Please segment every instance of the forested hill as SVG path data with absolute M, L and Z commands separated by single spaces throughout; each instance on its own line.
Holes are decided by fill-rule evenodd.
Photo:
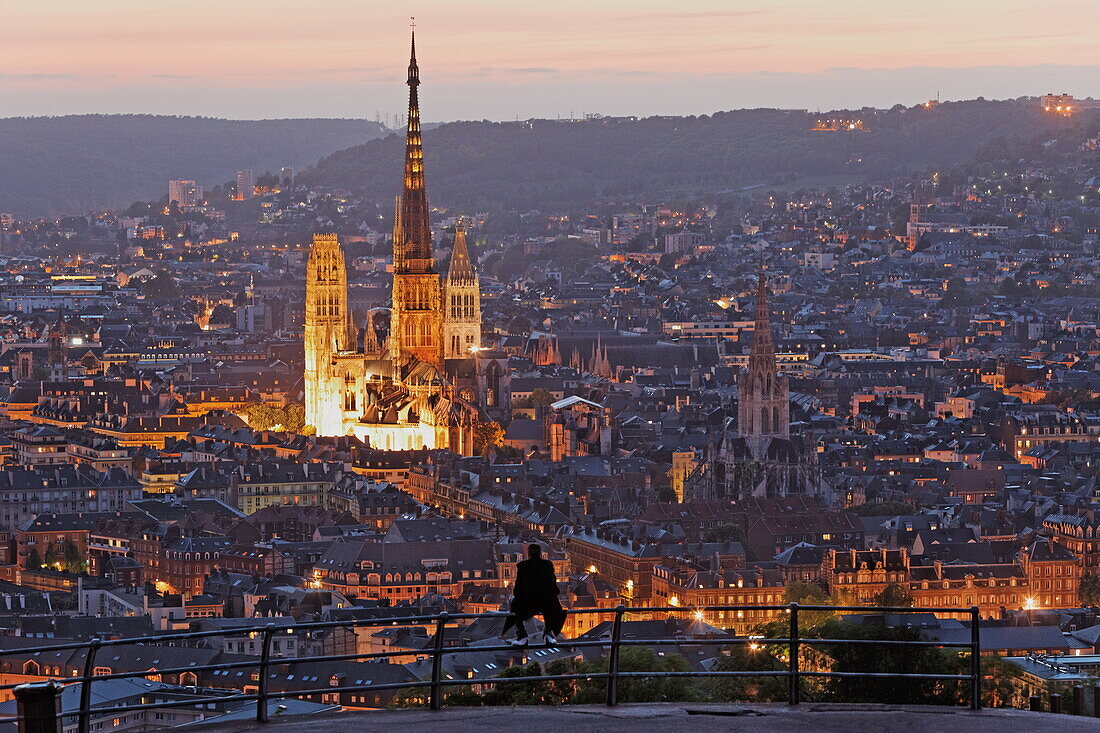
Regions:
M 346 119 L 304 119 L 241 121 L 211 118 L 140 115 L 86 115 L 74 116 L 0 119 L 0 210 L 27 217 L 80 213 L 96 208 L 124 206 L 137 199 L 150 200 L 166 194 L 168 178 L 194 179 L 208 188 L 232 179 L 238 169 L 254 169 L 257 175 L 289 165 L 299 171 L 322 156 L 379 137 L 384 129 L 374 121 Z
M 868 132 L 810 132 L 818 115 L 767 109 L 729 111 L 701 117 L 649 118 L 631 122 L 600 121 L 570 122 L 546 121 L 526 123 L 461 122 L 445 124 L 424 133 L 428 188 L 432 203 L 478 209 L 584 205 L 596 199 L 631 200 L 635 197 L 727 190 L 830 177 L 858 180 L 969 161 L 977 154 L 1002 155 L 1016 148 L 1032 148 L 1069 130 L 1083 135 L 1088 124 L 1083 116 L 1067 119 L 1041 113 L 1036 100 L 992 101 L 980 100 L 940 104 L 930 109 L 897 107 L 883 112 L 829 113 L 862 120 Z M 338 187 L 380 198 L 395 194 L 401 182 L 402 137 L 392 135 L 327 156 L 304 175 L 309 183 Z

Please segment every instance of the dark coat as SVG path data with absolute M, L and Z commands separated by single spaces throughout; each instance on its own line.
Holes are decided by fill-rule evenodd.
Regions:
M 514 606 L 523 609 L 541 609 L 547 607 L 560 607 L 558 596 L 560 592 L 557 585 L 553 563 L 543 558 L 525 560 L 517 564 L 517 573 L 514 588 Z

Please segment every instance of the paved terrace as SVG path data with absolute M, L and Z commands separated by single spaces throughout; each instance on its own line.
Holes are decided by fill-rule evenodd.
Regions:
M 785 704 L 725 705 L 676 703 L 625 705 L 613 708 L 601 706 L 446 708 L 440 711 L 412 710 L 349 712 L 327 716 L 301 716 L 259 724 L 242 721 L 201 728 L 206 731 L 269 731 L 273 733 L 366 733 L 411 730 L 420 733 L 485 733 L 502 730 L 511 733 L 532 733 L 551 730 L 557 733 L 646 733 L 653 731 L 782 731 L 813 733 L 841 732 L 914 733 L 927 731 L 955 733 L 997 733 L 1034 730 L 1066 732 L 1100 731 L 1100 719 L 1005 709 L 991 709 L 980 711 L 946 707 L 822 704 L 803 704 L 795 708 Z

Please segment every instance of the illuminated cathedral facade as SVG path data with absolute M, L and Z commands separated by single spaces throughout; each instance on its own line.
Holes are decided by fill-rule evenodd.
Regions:
M 379 322 L 374 313 L 356 326 L 348 304 L 347 274 L 343 250 L 335 234 L 315 234 L 307 263 L 304 334 L 306 421 L 322 436 L 354 435 L 377 448 L 387 450 L 446 448 L 464 455 L 473 455 L 475 428 L 485 417 L 511 410 L 506 355 L 481 349 L 480 289 L 462 225 L 457 227 L 447 274 L 439 274 L 434 258 L 425 185 L 418 95 L 419 77 L 414 38 L 408 74 L 409 99 L 403 193 L 397 199 L 393 237 L 393 270 L 392 301 L 388 324 Z

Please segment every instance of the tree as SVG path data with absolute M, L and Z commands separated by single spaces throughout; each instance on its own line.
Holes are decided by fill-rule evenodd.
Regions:
M 668 702 L 700 700 L 703 694 L 686 678 L 668 678 L 638 677 L 619 679 L 619 702 Z M 653 650 L 646 647 L 623 647 L 620 652 L 620 670 L 624 672 L 689 672 L 691 667 L 681 655 L 658 656 Z M 606 700 L 607 679 L 592 679 L 579 682 L 575 693 L 570 702 L 574 704 L 596 704 Z M 576 671 L 583 674 L 607 673 L 609 663 L 606 656 L 596 660 L 579 664 Z
M 941 674 L 958 669 L 960 655 L 933 647 L 902 645 L 846 644 L 816 646 L 833 660 L 833 671 L 922 674 Z M 931 704 L 952 705 L 961 704 L 966 687 L 946 685 L 935 679 L 911 679 L 902 684 L 892 678 L 840 677 L 825 679 L 821 689 L 823 700 L 848 703 L 867 702 L 894 704 Z M 921 631 L 909 628 L 890 628 L 881 623 L 849 623 L 833 618 L 820 625 L 813 633 L 819 638 L 848 640 L 922 641 Z
M 711 699 L 717 702 L 737 701 L 770 702 L 786 700 L 788 694 L 786 678 L 775 676 L 745 677 L 738 676 L 734 677 L 715 678 L 705 685 Z M 789 666 L 762 644 L 752 643 L 732 646 L 725 649 L 723 654 L 718 659 L 713 671 L 786 671 Z
M 287 405 L 283 408 L 283 417 L 282 426 L 284 430 L 296 433 L 303 434 L 306 427 L 305 418 L 305 408 L 302 403 L 294 402 Z
M 52 569 L 57 561 L 57 557 L 54 545 L 53 543 L 48 543 L 44 558 L 44 564 Z
M 87 568 L 87 564 L 74 543 L 67 540 L 64 546 L 61 563 L 64 570 L 71 573 L 81 573 L 85 572 Z
M 475 429 L 473 450 L 475 454 L 486 456 L 495 447 L 503 444 L 505 432 L 502 426 L 498 423 L 494 421 L 478 422 Z
M 703 535 L 703 542 L 740 542 L 744 543 L 745 539 L 743 530 L 739 525 L 731 524 L 722 524 L 708 529 Z
M 872 606 L 893 607 L 913 607 L 915 600 L 913 595 L 908 588 L 898 583 L 892 583 L 885 586 L 882 591 L 872 596 L 868 605 Z
M 165 272 L 162 272 L 155 275 L 154 277 L 144 281 L 142 285 L 142 293 L 147 297 L 157 299 L 172 299 L 180 296 L 180 291 L 177 281 Z
M 27 556 L 26 563 L 26 568 L 30 570 L 35 570 L 40 569 L 43 563 L 40 555 L 36 547 L 32 547 Z
M 506 463 L 520 463 L 525 455 L 522 449 L 507 445 L 501 445 L 496 447 L 496 454 L 499 460 Z
M 542 387 L 538 387 L 531 391 L 530 399 L 533 406 L 540 407 L 550 406 L 555 400 L 553 394 L 548 390 Z
M 943 307 L 958 307 L 973 304 L 978 300 L 978 296 L 972 292 L 963 278 L 959 277 L 953 277 L 948 280 L 945 294 L 940 303 Z
M 663 503 L 677 503 L 677 496 L 671 486 L 666 484 L 656 488 L 656 501 Z
M 1095 572 L 1088 570 L 1082 576 L 1079 582 L 1078 593 L 1080 601 L 1083 605 L 1090 606 L 1100 605 L 1100 579 Z
M 787 584 L 784 589 L 784 601 L 788 603 L 798 603 L 802 605 L 824 605 L 827 600 L 827 596 L 824 590 L 818 584 L 799 581 L 794 581 Z
M 314 432 L 311 426 L 306 425 L 305 418 L 305 409 L 303 403 L 293 402 L 282 407 L 274 406 L 261 402 L 244 403 L 235 413 L 246 421 L 252 429 L 261 431 L 268 430 L 277 430 L 304 435 L 308 435 Z
M 1064 409 L 1079 402 L 1083 402 L 1091 400 L 1093 395 L 1091 390 L 1083 388 L 1074 389 L 1056 390 L 1049 392 L 1039 400 L 1039 404 L 1048 404 L 1055 405 L 1062 409 Z

